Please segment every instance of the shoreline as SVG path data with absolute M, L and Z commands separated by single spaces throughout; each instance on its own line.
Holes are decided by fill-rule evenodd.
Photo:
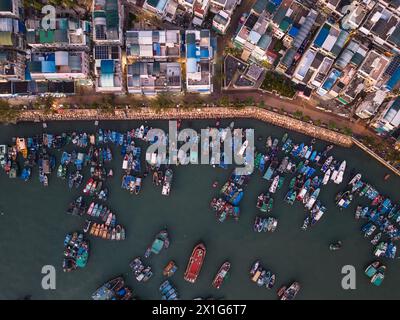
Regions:
M 140 108 L 121 110 L 116 109 L 109 113 L 102 111 L 90 109 L 81 109 L 71 110 L 61 109 L 56 113 L 46 113 L 40 110 L 31 111 L 22 111 L 15 122 L 69 121 L 88 121 L 127 120 L 170 120 L 174 119 L 193 120 L 245 118 L 254 119 L 288 129 L 344 147 L 351 147 L 354 143 L 351 137 L 328 129 L 319 127 L 288 116 L 279 114 L 268 110 L 255 107 L 232 108 L 220 107 L 207 107 L 205 108 L 198 108 L 190 110 L 173 108 L 164 110 L 159 112 L 146 108 Z
M 399 176 L 400 176 L 400 171 L 387 162 L 382 158 L 366 146 L 355 138 L 352 138 L 354 144 L 368 154 L 376 160 L 385 166 L 394 173 Z
M 229 108 L 225 107 L 202 107 L 194 109 L 183 109 L 171 108 L 157 112 L 148 108 L 123 109 L 125 110 L 116 109 L 112 112 L 90 109 L 61 109 L 56 113 L 46 113 L 42 110 L 28 111 L 22 111 L 16 122 L 70 121 L 112 121 L 141 120 L 145 121 L 156 120 L 167 120 L 178 119 L 189 120 L 224 119 L 245 118 L 258 120 L 270 124 L 274 125 L 344 147 L 349 148 L 355 145 L 371 156 L 398 176 L 400 176 L 400 171 L 388 163 L 382 158 L 356 139 L 334 131 L 329 129 L 319 127 L 288 116 L 279 114 L 268 110 L 256 107 Z

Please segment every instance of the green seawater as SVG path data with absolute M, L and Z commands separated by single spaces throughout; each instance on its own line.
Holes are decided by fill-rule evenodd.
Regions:
M 400 299 L 398 260 L 383 260 L 388 268 L 382 287 L 373 287 L 364 275 L 364 269 L 373 259 L 373 247 L 360 231 L 364 221 L 356 221 L 353 214 L 357 204 L 367 204 L 366 199 L 357 198 L 348 209 L 339 212 L 334 202 L 335 195 L 345 188 L 352 167 L 363 174 L 363 179 L 372 183 L 384 194 L 399 202 L 400 178 L 392 174 L 388 182 L 383 179 L 388 170 L 356 147 L 350 149 L 335 147 L 330 153 L 338 159 L 347 161 L 346 175 L 341 186 L 330 183 L 321 190 L 320 199 L 327 207 L 327 212 L 315 226 L 305 231 L 300 230 L 304 217 L 304 206 L 297 202 L 291 207 L 283 201 L 291 178 L 287 177 L 283 188 L 277 191 L 271 215 L 279 219 L 278 228 L 274 233 L 254 233 L 253 228 L 254 218 L 258 211 L 255 206 L 258 194 L 268 189 L 269 185 L 258 172 L 251 177 L 241 204 L 240 221 L 218 222 L 209 206 L 210 200 L 219 193 L 211 186 L 216 179 L 221 187 L 232 171 L 204 165 L 196 165 L 173 167 L 174 175 L 170 197 L 161 196 L 161 189 L 153 186 L 150 174 L 144 181 L 140 196 L 132 195 L 120 188 L 122 174 L 120 149 L 113 147 L 114 159 L 110 166 L 114 171 L 114 177 L 106 181 L 111 193 L 107 204 L 116 212 L 118 221 L 126 227 L 127 240 L 119 242 L 90 238 L 90 257 L 86 268 L 67 273 L 62 272 L 63 241 L 66 234 L 82 228 L 85 218 L 70 216 L 65 213 L 69 203 L 79 195 L 81 190 L 69 190 L 66 181 L 57 178 L 54 171 L 49 180 L 49 188 L 39 185 L 37 167 L 30 182 L 7 178 L 4 172 L 0 172 L 0 299 L 18 299 L 30 294 L 33 299 L 89 299 L 93 291 L 110 278 L 122 274 L 138 299 L 161 299 L 158 288 L 163 280 L 162 269 L 173 258 L 180 270 L 170 279 L 183 299 L 206 297 L 233 299 L 276 299 L 276 291 L 280 286 L 289 284 L 296 279 L 303 286 L 296 299 Z M 155 274 L 147 283 L 138 283 L 131 274 L 128 265 L 131 259 L 143 254 L 157 232 L 166 226 L 170 234 L 171 244 L 169 248 L 145 260 L 152 266 Z M 197 282 L 193 285 L 183 280 L 183 274 L 192 249 L 201 240 L 207 247 L 206 258 Z M 254 128 L 257 148 L 264 150 L 265 138 L 270 135 L 280 139 L 286 130 L 253 120 L 235 121 L 235 127 Z M 264 266 L 277 274 L 277 282 L 273 290 L 258 287 L 249 279 L 249 268 L 259 258 Z M 10 143 L 12 137 L 38 134 L 45 131 L 39 123 L 22 123 L 0 127 L 0 143 Z M 94 132 L 96 128 L 93 122 L 49 122 L 46 132 L 56 133 L 76 131 Z M 212 288 L 211 283 L 218 269 L 226 259 L 232 263 L 231 275 L 219 290 Z M 44 265 L 53 265 L 56 269 L 56 290 L 43 290 L 41 286 L 42 277 L 41 270 Z M 341 269 L 345 265 L 353 265 L 356 269 L 356 290 L 343 290 Z M 117 122 L 100 122 L 99 127 L 122 131 L 137 127 L 141 124 L 135 121 Z M 185 121 L 182 126 L 198 129 L 213 125 L 214 121 Z M 312 138 L 289 131 L 289 136 L 297 142 L 310 143 Z M 329 251 L 329 244 L 337 240 L 344 242 L 340 251 Z M 167 129 L 168 121 L 148 122 L 151 126 Z M 322 151 L 327 144 L 318 140 L 316 146 Z M 231 122 L 227 120 L 221 123 L 226 126 Z M 86 168 L 85 182 L 89 176 Z M 62 153 L 57 152 L 58 161 Z

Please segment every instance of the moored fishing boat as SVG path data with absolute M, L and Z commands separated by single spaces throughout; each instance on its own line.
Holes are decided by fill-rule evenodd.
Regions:
M 268 289 L 270 289 L 274 286 L 276 279 L 276 275 L 272 272 L 263 268 L 258 260 L 253 263 L 253 264 L 250 270 L 250 273 L 251 281 L 255 283 L 259 286 L 264 286 Z
M 311 183 L 311 179 L 307 179 L 305 183 L 303 185 L 296 198 L 298 201 L 302 201 L 307 193 L 310 187 Z
M 274 193 L 275 193 L 278 187 L 280 177 L 279 176 L 278 174 L 273 180 L 269 189 L 269 192 L 273 194 Z
M 162 195 L 166 195 L 167 196 L 170 194 L 171 184 L 173 176 L 173 174 L 172 169 L 167 169 L 165 173 L 163 185 L 162 190 Z
M 163 248 L 167 249 L 169 246 L 169 239 L 167 230 L 161 230 L 156 236 L 154 240 L 150 246 L 147 249 L 144 255 L 145 258 L 149 258 L 152 253 L 157 254 L 159 254 Z
M 288 204 L 293 205 L 294 201 L 295 203 L 297 193 L 296 192 L 295 190 L 291 189 L 290 189 L 285 198 L 285 200 Z
M 385 275 L 386 266 L 382 265 L 379 261 L 374 261 L 365 269 L 364 274 L 369 278 L 371 283 L 377 286 L 381 285 Z
M 84 233 L 73 232 L 75 233 L 67 234 L 64 240 L 64 253 L 63 268 L 64 272 L 69 272 L 78 268 L 84 268 L 87 263 L 89 255 L 89 242 L 84 239 Z
M 338 174 L 335 180 L 334 181 L 335 184 L 339 184 L 342 183 L 344 175 L 344 174 L 346 167 L 346 161 L 344 160 L 339 167 L 338 172 Z
M 171 284 L 169 280 L 166 280 L 160 285 L 159 290 L 162 296 L 162 300 L 178 300 L 178 294 L 176 288 Z
M 184 275 L 184 279 L 189 282 L 194 283 L 197 279 L 202 267 L 206 253 L 206 249 L 204 245 L 205 244 L 200 243 L 199 244 L 195 246 L 189 259 L 187 267 Z
M 278 292 L 278 296 L 280 299 L 281 300 L 293 300 L 296 296 L 300 290 L 301 287 L 299 283 L 298 282 L 294 282 L 288 287 L 290 288 L 282 287 Z
M 325 162 L 321 168 L 322 173 L 323 172 L 327 172 L 326 171 L 329 167 L 331 164 L 333 160 L 333 157 L 331 156 L 327 158 Z
M 228 276 L 231 265 L 230 262 L 227 261 L 223 263 L 215 277 L 212 283 L 213 287 L 214 287 L 217 289 L 219 289 L 224 281 L 227 277 Z
M 325 173 L 324 177 L 322 181 L 322 184 L 325 185 L 329 182 L 331 174 L 331 170 L 329 168 Z
M 141 282 L 145 282 L 149 280 L 152 277 L 153 273 L 150 266 L 145 266 L 139 256 L 130 262 L 129 265 L 133 274 L 133 275 L 137 281 Z
M 170 276 L 174 275 L 178 268 L 174 261 L 171 260 L 166 266 L 163 270 L 163 275 L 167 277 L 172 277 Z
M 306 209 L 311 210 L 315 203 L 318 197 L 320 192 L 320 188 L 317 188 L 312 194 L 310 198 L 306 204 L 305 207 Z
M 108 281 L 94 292 L 92 295 L 92 300 L 128 300 L 132 298 L 132 291 L 129 287 L 125 286 L 124 280 L 122 276 L 119 276 Z

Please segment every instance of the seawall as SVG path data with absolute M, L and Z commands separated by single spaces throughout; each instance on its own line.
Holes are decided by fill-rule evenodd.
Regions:
M 39 110 L 22 111 L 16 122 L 27 121 L 59 121 L 82 120 L 156 120 L 183 119 L 215 119 L 244 118 L 255 119 L 304 134 L 313 137 L 338 145 L 345 147 L 350 147 L 354 144 L 352 138 L 343 134 L 308 123 L 264 109 L 256 107 L 230 108 L 221 107 L 208 107 L 195 109 L 177 108 L 171 108 L 158 112 L 152 109 L 146 108 L 139 108 L 122 110 L 118 109 L 111 112 L 107 112 L 89 109 L 61 109 L 56 112 L 46 112 Z

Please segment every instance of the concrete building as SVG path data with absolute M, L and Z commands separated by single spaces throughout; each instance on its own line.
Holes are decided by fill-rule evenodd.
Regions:
M 136 62 L 128 65 L 127 76 L 127 80 L 128 92 L 135 94 L 154 95 L 161 92 L 181 92 L 181 65 L 176 62 L 164 62 L 154 61 L 152 62 Z
M 362 119 L 366 119 L 370 118 L 375 115 L 378 109 L 383 102 L 387 95 L 387 92 L 380 90 L 377 91 L 368 93 L 365 98 L 364 98 L 356 109 L 355 114 Z
M 26 39 L 28 45 L 33 48 L 38 49 L 50 49 L 54 48 L 61 49 L 73 49 L 88 50 L 90 43 L 90 25 L 89 21 L 81 20 L 71 17 L 67 18 L 57 18 L 55 22 L 55 29 L 43 30 L 40 19 L 29 19 L 25 21 L 27 30 Z
M 390 59 L 382 54 L 375 50 L 368 51 L 368 53 L 362 64 L 358 70 L 358 73 L 367 80 L 367 84 L 374 87 L 375 89 L 379 89 L 382 84 L 381 77 L 388 66 L 390 62 Z
M 122 73 L 121 50 L 123 34 L 122 33 L 124 10 L 121 0 L 93 0 L 93 38 L 94 44 L 93 53 L 95 61 L 94 66 L 94 73 L 96 78 L 95 83 L 96 91 L 101 92 L 121 92 L 123 85 Z
M 25 55 L 21 53 L 16 50 L 6 49 L 2 49 L 0 52 L 0 80 L 23 80 L 25 77 Z
M 157 30 L 152 31 L 144 30 L 142 31 L 126 31 L 126 53 L 128 59 L 148 59 L 165 60 L 176 59 L 180 57 L 180 30 Z
M 361 33 L 372 38 L 375 44 L 382 46 L 385 50 L 393 50 L 399 52 L 400 50 L 400 18 L 397 10 L 389 6 L 379 2 L 370 12 L 367 18 L 359 29 Z
M 187 30 L 185 36 L 186 34 L 186 88 L 188 92 L 209 93 L 213 91 L 212 77 L 213 71 L 213 61 L 214 55 L 213 48 L 211 44 L 210 30 Z
M 379 134 L 386 134 L 390 133 L 399 128 L 400 124 L 400 98 L 398 97 L 382 104 L 381 109 L 382 110 L 379 114 L 374 120 L 372 125 Z
M 63 51 L 45 52 L 39 51 L 41 52 L 35 52 L 30 54 L 30 58 L 27 64 L 31 80 L 40 80 L 44 79 L 49 80 L 65 80 L 86 79 L 89 74 L 89 56 L 87 52 L 79 51 Z
M 124 9 L 121 0 L 94 0 L 93 3 L 92 17 L 93 21 L 93 40 L 98 44 L 102 43 L 117 44 L 122 45 L 122 40 L 123 36 L 122 29 L 123 23 Z

